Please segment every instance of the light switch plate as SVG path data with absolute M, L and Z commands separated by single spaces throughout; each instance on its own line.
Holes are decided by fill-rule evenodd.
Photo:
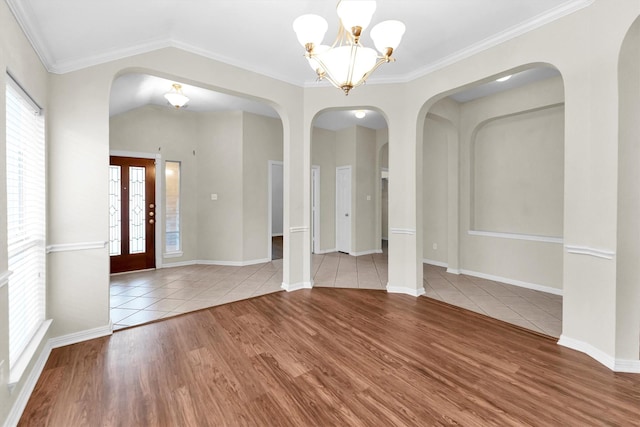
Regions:
M 218 199 L 218 195 L 217 194 L 213 194 L 212 192 L 211 196 L 211 200 L 216 200 Z

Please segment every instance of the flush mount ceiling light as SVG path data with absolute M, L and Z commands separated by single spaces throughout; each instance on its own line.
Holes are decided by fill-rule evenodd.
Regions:
M 355 115 L 356 118 L 361 119 L 365 117 L 366 116 L 366 112 L 363 110 L 357 110 L 354 115 Z
M 508 80 L 512 77 L 512 75 L 509 75 L 496 79 L 497 82 L 504 82 Z
M 337 12 L 340 22 L 337 36 L 332 46 L 321 44 L 328 27 L 327 21 L 319 15 L 308 14 L 298 17 L 293 24 L 298 40 L 305 49 L 305 55 L 311 67 L 316 73 L 319 80 L 325 79 L 348 95 L 350 90 L 364 83 L 369 76 L 382 64 L 396 61 L 390 56 L 399 44 L 405 31 L 405 26 L 402 22 L 395 20 L 383 21 L 372 28 L 370 35 L 374 42 L 376 49 L 381 53 L 380 57 L 374 49 L 365 47 L 360 43 L 361 34 L 369 24 L 376 8 L 376 2 L 367 0 L 340 0 L 337 5 Z
M 174 83 L 171 90 L 164 95 L 168 102 L 177 109 L 185 106 L 189 102 L 189 98 L 185 96 L 182 92 L 182 87 L 180 84 Z

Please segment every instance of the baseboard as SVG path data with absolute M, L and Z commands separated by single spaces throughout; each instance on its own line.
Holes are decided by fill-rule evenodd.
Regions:
M 184 261 L 168 263 L 164 263 L 158 268 L 167 268 L 180 267 L 187 266 L 196 265 L 196 261 L 192 260 L 188 261 Z
M 369 250 L 360 252 L 350 252 L 349 255 L 352 256 L 361 256 L 366 255 L 383 253 L 382 249 L 371 249 L 373 250 Z
M 196 260 L 194 264 L 205 265 L 210 265 L 231 266 L 235 266 L 239 267 L 260 264 L 270 262 L 271 260 L 267 258 L 259 259 L 243 261 L 229 261 L 207 260 Z
M 49 339 L 50 348 L 53 349 L 73 344 L 85 341 L 110 335 L 114 332 L 111 324 L 66 335 Z
M 426 259 L 423 259 L 423 264 L 434 265 L 434 266 L 445 267 L 445 268 L 448 267 L 448 263 L 445 262 L 428 259 L 424 258 Z
M 388 283 L 387 282 L 386 290 L 390 293 L 395 293 L 411 295 L 411 296 L 418 297 L 424 294 L 425 292 L 424 288 L 418 289 L 406 287 L 397 286 L 393 286 Z
M 281 286 L 282 289 L 288 292 L 291 292 L 303 289 L 311 289 L 313 286 L 312 282 L 301 282 L 293 284 L 287 284 L 283 282 Z
M 51 352 L 50 340 L 45 343 L 39 356 L 30 372 L 7 417 L 4 425 L 5 427 L 16 426 L 19 421 L 31 395 L 43 370 Z
M 44 345 L 41 352 L 36 361 L 27 378 L 8 415 L 4 425 L 6 427 L 17 425 L 24 410 L 50 355 L 52 349 L 112 334 L 112 324 L 59 337 L 48 339 Z
M 615 365 L 613 370 L 616 372 L 629 373 L 633 373 L 640 374 L 640 360 L 635 360 L 615 359 Z
M 330 253 L 337 252 L 337 249 L 333 248 L 331 249 L 329 249 L 321 250 L 314 253 L 320 255 Z
M 461 270 L 460 269 L 448 268 L 447 268 L 446 272 L 452 274 L 459 275 L 461 274 Z
M 504 283 L 516 286 L 562 296 L 562 289 L 555 288 L 543 285 L 536 284 L 513 279 L 506 278 L 478 272 L 462 269 L 460 269 L 460 273 L 471 276 L 480 278 Z
M 584 353 L 591 357 L 613 371 L 615 367 L 615 359 L 611 356 L 596 348 L 590 344 L 562 335 L 559 338 L 558 344 L 565 347 Z
M 634 360 L 616 359 L 588 343 L 568 337 L 561 334 L 558 344 L 565 347 L 581 352 L 591 357 L 611 370 L 615 372 L 630 373 L 640 373 L 640 360 Z

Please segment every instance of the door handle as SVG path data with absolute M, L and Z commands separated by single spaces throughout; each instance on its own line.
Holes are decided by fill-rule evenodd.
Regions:
M 149 222 L 150 224 L 154 224 L 155 220 L 154 222 L 154 219 L 150 219 Z

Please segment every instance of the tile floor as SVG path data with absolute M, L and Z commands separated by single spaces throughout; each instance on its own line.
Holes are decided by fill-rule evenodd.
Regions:
M 202 265 L 162 269 L 111 276 L 111 317 L 115 330 L 187 312 L 282 290 L 282 259 L 268 263 L 251 266 L 238 267 Z M 539 332 L 556 337 L 561 334 L 562 297 L 493 281 L 462 275 L 446 274 L 446 268 L 424 265 L 425 297 L 433 298 Z M 331 253 L 323 255 L 312 255 L 314 286 L 323 287 L 374 289 L 385 290 L 387 282 L 387 253 L 354 257 L 340 253 Z
M 446 273 L 446 268 L 424 265 L 424 278 L 425 296 L 439 300 L 523 327 L 555 337 L 559 337 L 562 330 L 562 300 L 561 296 L 465 275 L 457 275 Z
M 111 276 L 110 291 L 111 320 L 115 330 L 187 312 L 274 292 L 281 290 L 282 278 L 282 260 L 277 260 L 270 263 L 241 267 L 202 265 L 170 268 L 122 274 Z

